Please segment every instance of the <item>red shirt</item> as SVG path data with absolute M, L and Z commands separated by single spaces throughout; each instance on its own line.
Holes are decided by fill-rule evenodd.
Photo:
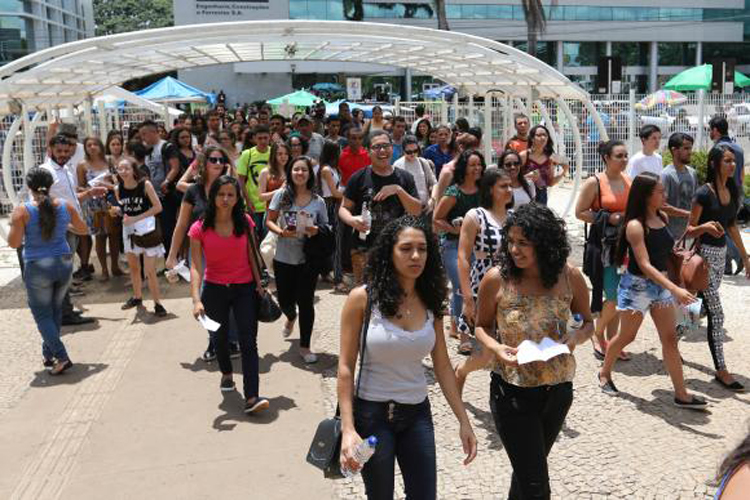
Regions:
M 342 173 L 342 184 L 346 185 L 353 174 L 366 167 L 371 163 L 369 154 L 365 148 L 360 147 L 357 153 L 353 153 L 350 147 L 346 146 L 340 155 L 338 162 L 338 166 Z
M 239 237 L 232 235 L 228 237 L 219 236 L 213 229 L 204 230 L 202 218 L 193 224 L 188 233 L 189 237 L 201 242 L 205 259 L 205 280 L 210 283 L 226 285 L 231 284 L 249 283 L 253 281 L 253 273 L 249 262 L 248 239 L 246 233 Z M 252 231 L 254 227 L 251 217 L 247 215 L 248 223 Z

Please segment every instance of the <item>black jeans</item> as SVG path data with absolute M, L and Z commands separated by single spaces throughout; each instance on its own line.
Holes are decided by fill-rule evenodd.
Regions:
M 309 349 L 311 344 L 311 337 L 315 318 L 314 297 L 318 273 L 313 267 L 306 264 L 291 265 L 274 260 L 273 262 L 275 279 L 278 293 L 279 305 L 285 316 L 290 320 L 296 319 L 298 310 L 299 314 L 300 347 Z
M 411 405 L 388 402 L 373 402 L 357 398 L 354 402 L 355 429 L 363 439 L 375 435 L 378 441 L 375 453 L 362 469 L 362 473 L 368 500 L 392 500 L 394 496 L 394 466 L 397 459 L 404 480 L 406 500 L 435 500 L 437 486 L 436 455 L 433 424 L 429 400 L 425 399 L 422 403 Z
M 259 388 L 259 361 L 257 345 L 257 305 L 255 284 L 251 283 L 224 285 L 205 282 L 201 297 L 207 316 L 222 325 L 215 334 L 215 345 L 218 362 L 222 374 L 233 374 L 233 369 L 230 357 L 229 342 L 229 316 L 231 310 L 237 324 L 237 335 L 240 346 L 243 376 L 243 389 L 245 398 L 249 399 L 258 396 Z
M 560 431 L 572 403 L 572 383 L 568 382 L 556 385 L 527 388 L 511 385 L 502 380 L 500 376 L 493 372 L 490 393 L 490 405 L 497 429 L 513 468 L 512 480 L 508 498 L 513 500 L 542 499 L 550 499 L 550 493 L 547 457 Z

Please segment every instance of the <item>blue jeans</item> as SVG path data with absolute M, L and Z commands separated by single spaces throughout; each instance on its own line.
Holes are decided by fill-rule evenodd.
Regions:
M 368 500 L 392 500 L 394 496 L 394 466 L 397 459 L 404 480 L 406 499 L 417 499 L 432 500 L 436 498 L 437 480 L 434 430 L 429 399 L 415 405 L 406 405 L 390 402 L 373 402 L 356 398 L 354 404 L 355 429 L 363 439 L 373 435 L 377 437 L 378 441 L 375 453 L 362 469 L 362 474 Z
M 42 348 L 44 359 L 70 360 L 60 337 L 63 309 L 63 301 L 72 280 L 73 264 L 72 255 L 49 257 L 26 262 L 24 274 L 24 281 L 27 291 L 28 303 L 43 340 Z
M 246 400 L 258 396 L 259 388 L 259 361 L 257 345 L 257 305 L 255 283 L 250 283 L 225 285 L 205 282 L 201 297 L 207 316 L 222 325 L 215 333 L 215 344 L 217 360 L 222 374 L 232 374 L 233 370 L 229 348 L 229 318 L 231 312 L 236 320 L 237 325 L 241 356 L 243 376 L 243 389 Z
M 458 255 L 458 239 L 450 239 L 444 238 L 441 243 L 443 265 L 445 269 L 452 286 L 451 303 L 451 317 L 457 320 L 462 310 L 463 301 L 461 294 L 457 263 Z

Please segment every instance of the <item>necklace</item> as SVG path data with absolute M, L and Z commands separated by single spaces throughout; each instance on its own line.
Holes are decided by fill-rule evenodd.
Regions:
M 412 312 L 409 303 L 413 295 L 409 296 L 405 295 L 404 301 L 403 301 L 399 310 L 395 316 L 398 319 L 402 319 L 411 316 Z M 403 309 L 403 313 L 401 312 Z

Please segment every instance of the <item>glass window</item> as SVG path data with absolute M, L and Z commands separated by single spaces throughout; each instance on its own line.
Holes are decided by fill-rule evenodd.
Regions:
M 563 51 L 564 65 L 572 67 L 585 66 L 597 66 L 600 55 L 604 52 L 599 42 L 565 42 L 563 45 Z
M 450 19 L 460 19 L 461 17 L 461 5 L 449 4 L 447 5 L 446 6 L 446 16 Z
M 644 66 L 648 65 L 648 43 L 630 42 L 614 42 L 612 45 L 612 54 L 621 58 L 623 65 L 628 66 Z
M 491 19 L 513 19 L 513 7 L 510 5 L 487 5 L 487 17 Z
M 14 16 L 0 16 L 0 64 L 9 62 L 13 60 L 27 55 L 30 51 L 27 37 L 26 22 L 21 18 Z
M 327 20 L 327 9 L 326 0 L 307 0 L 307 19 L 316 20 Z
M 290 19 L 305 19 L 307 16 L 307 0 L 290 0 Z
M 11 12 L 23 12 L 23 2 L 20 0 L 0 0 L 0 11 Z
M 343 1 L 341 0 L 328 0 L 327 5 L 327 20 L 344 20 Z

